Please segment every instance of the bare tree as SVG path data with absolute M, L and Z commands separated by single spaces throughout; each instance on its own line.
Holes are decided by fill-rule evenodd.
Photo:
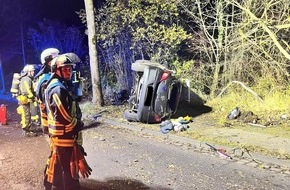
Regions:
M 76 53 L 80 57 L 84 57 L 86 54 L 87 46 L 83 43 L 85 36 L 85 34 L 79 30 L 79 28 L 72 26 L 68 26 L 59 22 L 49 20 L 45 20 L 37 23 L 39 27 L 35 28 L 29 28 L 28 34 L 28 38 L 29 42 L 33 49 L 36 54 L 35 55 L 36 60 L 39 60 L 39 56 L 41 52 L 45 49 L 50 47 L 54 47 L 58 48 L 62 52 L 72 52 Z
M 210 93 L 210 98 L 214 98 L 220 89 L 233 81 L 239 80 L 251 85 L 257 83 L 261 78 L 272 77 L 277 84 L 284 85 L 289 83 L 287 67 L 288 67 L 290 55 L 289 36 L 289 30 L 290 26 L 289 21 L 290 2 L 286 0 L 259 0 L 255 1 L 249 0 L 215 0 L 211 1 L 191 0 L 181 0 L 177 2 L 183 8 L 187 15 L 187 23 L 194 23 L 189 26 L 193 35 L 191 46 L 191 52 L 196 55 L 195 60 L 195 64 L 192 69 L 194 81 L 198 81 L 206 87 Z
M 290 2 L 286 0 L 280 0 L 276 1 L 272 0 L 245 1 L 231 0 L 227 0 L 227 2 L 232 4 L 236 9 L 240 10 L 241 14 L 240 17 L 243 22 L 237 23 L 239 34 L 236 39 L 232 39 L 240 42 L 239 53 L 242 57 L 244 64 L 242 65 L 243 75 L 248 77 L 247 81 L 256 84 L 262 80 L 260 79 L 266 79 L 268 85 L 263 85 L 267 93 L 276 91 L 278 86 L 289 86 L 289 72 L 290 54 L 289 37 L 290 33 L 289 30 L 290 26 L 289 22 L 290 8 Z
M 234 23 L 230 23 L 230 18 L 236 17 L 236 13 L 231 12 L 228 4 L 226 4 L 225 0 L 208 1 L 194 0 L 190 0 L 186 1 L 179 1 L 179 4 L 185 11 L 190 17 L 190 22 L 194 23 L 195 25 L 191 32 L 193 33 L 192 40 L 191 48 L 194 53 L 198 54 L 196 61 L 201 69 L 194 68 L 195 71 L 199 70 L 202 74 L 195 75 L 201 78 L 197 79 L 202 83 L 203 83 L 210 92 L 210 98 L 214 98 L 216 94 L 218 89 L 225 81 L 229 80 L 230 77 L 224 78 L 225 71 L 230 71 L 230 60 L 231 58 L 229 48 L 229 36 L 233 36 Z

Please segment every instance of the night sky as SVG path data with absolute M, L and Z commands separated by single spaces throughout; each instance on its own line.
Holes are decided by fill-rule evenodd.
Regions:
M 73 24 L 74 25 L 82 25 L 78 16 L 75 12 L 85 8 L 84 4 L 84 0 L 47 0 L 43 2 L 43 12 L 41 15 L 42 18 L 44 18 L 52 20 L 57 20 L 65 23 L 69 25 Z
M 84 4 L 84 0 L 12 0 L 0 0 L 0 22 L 1 20 L 0 29 L 0 54 L 3 68 L 3 72 L 10 76 L 11 73 L 18 72 L 22 69 L 23 65 L 20 31 L 20 23 L 23 23 L 24 35 L 26 35 L 29 28 L 37 28 L 37 23 L 42 21 L 47 20 L 57 21 L 68 26 L 74 26 L 78 27 L 81 31 L 85 31 L 86 27 L 81 21 L 78 16 L 75 12 L 85 8 Z M 26 56 L 29 62 L 35 64 L 39 62 L 39 59 L 31 60 L 31 57 L 36 57 L 35 52 L 31 49 L 29 49 L 28 41 L 24 41 L 26 48 Z M 98 8 L 103 1 L 98 0 L 94 0 L 94 6 Z
M 0 5 L 0 18 L 1 22 L 0 29 L 0 53 L 3 59 L 8 56 L 9 59 L 12 56 L 8 53 L 16 54 L 15 55 L 20 53 L 19 49 L 22 45 L 19 42 L 21 34 L 21 28 L 20 26 L 22 23 L 24 36 L 26 35 L 29 28 L 37 28 L 37 23 L 45 20 L 50 20 L 59 22 L 68 26 L 74 25 L 78 27 L 83 26 L 85 31 L 85 25 L 81 23 L 81 22 L 78 16 L 75 12 L 85 8 L 83 0 L 31 0 L 27 1 L 21 0 L 1 0 Z
M 79 11 L 81 9 L 85 9 L 84 0 L 39 0 L 44 2 L 43 3 L 44 11 L 41 17 L 54 20 L 59 20 L 63 21 L 68 24 L 71 24 L 80 25 L 81 23 L 75 11 Z M 94 0 L 94 6 L 97 8 L 101 6 L 101 4 L 106 0 Z

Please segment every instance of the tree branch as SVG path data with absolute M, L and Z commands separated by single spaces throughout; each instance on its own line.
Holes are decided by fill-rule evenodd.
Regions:
M 240 85 L 249 92 L 261 102 L 264 102 L 260 96 L 258 94 L 248 87 L 243 83 L 239 81 L 233 81 L 229 83 L 226 87 L 222 89 L 220 93 L 219 93 L 217 97 L 220 97 L 226 90 L 231 84 L 235 83 Z
M 276 36 L 273 31 L 270 30 L 268 26 L 264 23 L 262 19 L 257 18 L 250 10 L 244 7 L 237 2 L 235 1 L 234 3 L 242 10 L 246 12 L 252 19 L 257 21 L 257 22 L 269 35 L 273 42 L 280 51 L 286 58 L 290 60 L 290 55 L 281 45 L 278 41 Z

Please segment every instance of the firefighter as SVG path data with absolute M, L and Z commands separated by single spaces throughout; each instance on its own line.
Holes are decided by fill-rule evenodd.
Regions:
M 33 65 L 26 65 L 23 69 L 21 76 L 19 88 L 20 93 L 17 97 L 20 106 L 17 108 L 17 112 L 22 115 L 21 116 L 21 124 L 26 136 L 36 136 L 36 132 L 35 134 L 34 130 L 31 117 L 31 105 L 35 100 L 35 95 L 33 78 L 35 69 Z
M 44 182 L 45 189 L 78 190 L 80 189 L 79 177 L 79 173 L 85 178 L 89 177 L 92 170 L 88 165 L 84 157 L 86 154 L 78 141 L 80 132 L 84 125 L 81 119 L 81 112 L 78 104 L 72 95 L 68 87 L 71 83 L 72 70 L 74 65 L 75 65 L 72 59 L 68 55 L 64 54 L 53 59 L 51 63 L 52 75 L 48 82 L 45 92 L 45 105 L 47 110 L 48 122 L 48 130 L 50 138 L 50 145 L 52 153 L 49 158 L 45 173 Z
M 40 112 L 41 119 L 41 123 L 42 129 L 45 134 L 48 134 L 48 125 L 46 107 L 45 109 L 44 91 L 46 87 L 46 83 L 50 77 L 51 69 L 51 67 L 50 67 L 52 59 L 58 56 L 59 54 L 59 50 L 55 48 L 47 48 L 49 49 L 45 49 L 41 54 L 40 58 L 42 66 L 39 72 L 35 75 L 34 79 L 36 82 L 36 96 L 38 101 Z

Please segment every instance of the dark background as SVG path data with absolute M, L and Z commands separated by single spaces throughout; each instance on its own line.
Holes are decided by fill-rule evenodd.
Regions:
M 65 23 L 69 25 L 75 25 L 80 26 L 78 25 L 83 25 L 79 19 L 77 13 L 76 15 L 75 11 L 79 11 L 81 9 L 85 9 L 84 2 L 84 0 L 42 0 L 43 4 L 41 5 L 43 10 L 39 18 L 43 18 L 53 20 L 57 20 Z
M 1 0 L 0 5 L 0 54 L 2 62 L 2 67 L 4 75 L 5 83 L 10 83 L 13 73 L 21 71 L 24 65 L 22 48 L 22 44 L 24 44 L 26 61 L 27 64 L 39 64 L 39 53 L 35 52 L 27 40 L 27 32 L 29 28 L 36 28 L 38 27 L 37 23 L 47 20 L 56 21 L 69 26 L 78 27 L 83 33 L 87 27 L 81 21 L 75 12 L 81 9 L 85 9 L 84 0 L 28 0 L 30 1 L 22 0 Z M 104 1 L 93 0 L 96 8 L 100 7 Z M 21 27 L 23 31 L 24 38 L 21 38 Z

